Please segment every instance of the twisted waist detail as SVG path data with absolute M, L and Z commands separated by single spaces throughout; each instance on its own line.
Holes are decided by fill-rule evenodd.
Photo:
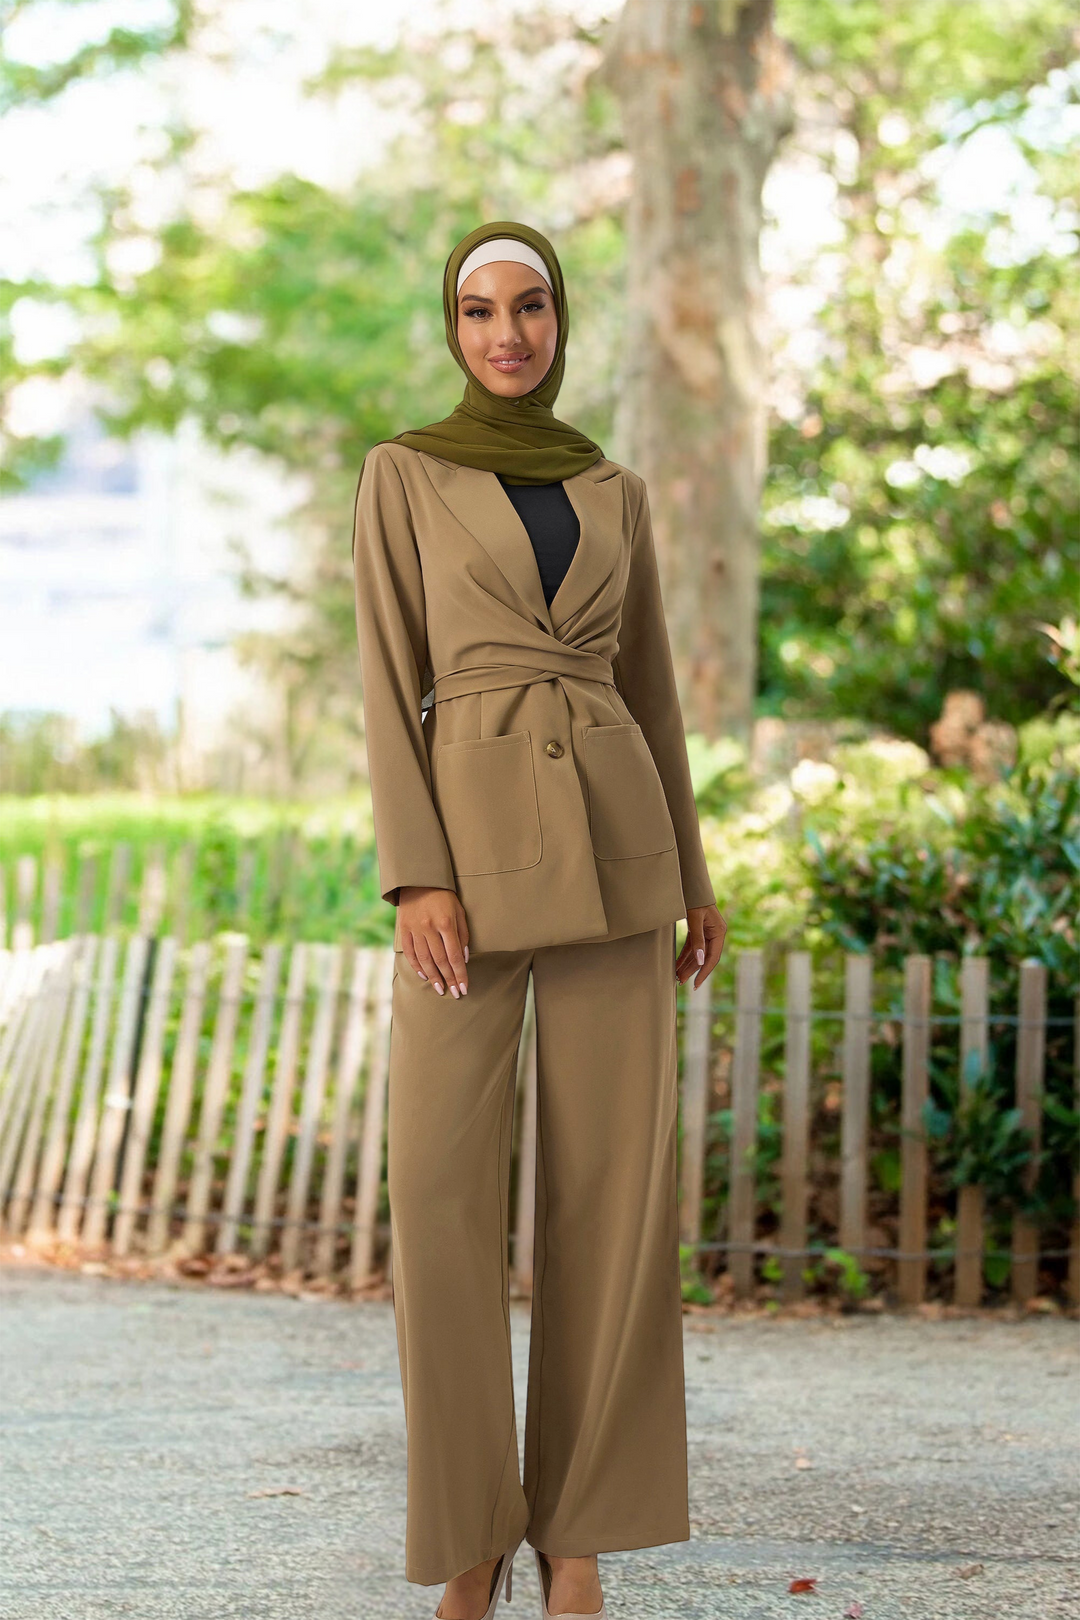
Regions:
M 612 664 L 599 655 L 565 647 L 543 663 L 493 664 L 448 671 L 434 677 L 433 689 L 423 706 L 464 695 L 532 684 L 542 681 L 566 677 L 608 685 L 615 685 Z

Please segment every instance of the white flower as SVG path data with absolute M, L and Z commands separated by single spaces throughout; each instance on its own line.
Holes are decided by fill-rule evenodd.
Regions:
M 840 781 L 839 774 L 832 765 L 826 762 L 803 758 L 793 769 L 790 776 L 790 782 L 793 792 L 801 799 L 812 802 L 826 796 L 836 788 Z

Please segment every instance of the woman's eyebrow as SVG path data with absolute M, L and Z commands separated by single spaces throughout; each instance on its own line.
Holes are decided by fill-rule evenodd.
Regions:
M 525 290 L 517 295 L 514 301 L 536 293 L 550 294 L 550 289 L 538 285 Z M 472 299 L 479 303 L 492 304 L 493 300 L 471 293 L 464 293 L 461 300 Z

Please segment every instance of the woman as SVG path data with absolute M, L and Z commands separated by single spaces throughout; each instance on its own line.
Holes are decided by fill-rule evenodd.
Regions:
M 718 962 L 725 938 L 702 851 L 642 480 L 552 413 L 563 375 L 569 317 L 559 262 L 547 238 L 525 225 L 499 220 L 468 233 L 448 257 L 443 286 L 447 342 L 467 381 L 463 399 L 447 419 L 380 443 L 366 455 L 357 493 L 353 553 L 366 734 L 382 896 L 396 906 L 388 1120 L 393 1292 L 408 1438 L 406 1578 L 424 1585 L 446 1581 L 438 1620 L 478 1620 L 493 1613 L 522 1538 L 534 1547 L 545 1616 L 604 1615 L 596 1553 L 689 1539 L 676 1193 L 676 981 L 702 984 Z M 537 1164 L 534 1278 L 523 1483 L 512 1388 L 506 1232 L 516 1057 L 530 972 L 537 1028 Z M 675 921 L 686 916 L 689 938 L 676 957 Z

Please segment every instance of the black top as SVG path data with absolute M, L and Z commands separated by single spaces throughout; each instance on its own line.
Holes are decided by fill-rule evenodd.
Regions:
M 538 485 L 507 485 L 500 476 L 499 480 L 528 534 L 535 554 L 546 603 L 550 605 L 567 571 L 580 537 L 579 519 L 561 481 Z

